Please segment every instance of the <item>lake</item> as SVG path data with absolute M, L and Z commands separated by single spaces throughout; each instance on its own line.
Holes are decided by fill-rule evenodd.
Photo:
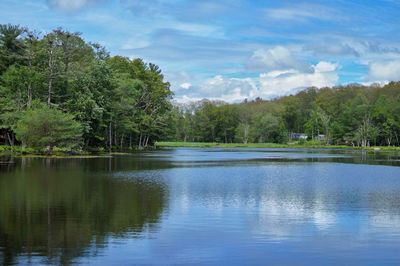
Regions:
M 115 156 L 111 158 L 61 159 L 31 158 L 0 158 L 0 264 L 39 264 L 144 265 L 378 265 L 400 265 L 400 154 L 336 150 L 278 149 L 194 149 L 176 148 Z

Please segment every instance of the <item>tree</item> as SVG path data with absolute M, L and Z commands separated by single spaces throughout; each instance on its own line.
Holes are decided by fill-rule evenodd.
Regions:
M 65 102 L 64 107 L 65 111 L 74 115 L 75 119 L 83 125 L 83 136 L 85 147 L 94 146 L 107 146 L 107 135 L 105 132 L 111 121 L 112 115 L 111 111 L 115 96 L 115 86 L 111 69 L 103 62 L 95 62 L 89 69 L 84 72 L 80 73 L 71 82 L 68 95 L 69 95 Z
M 267 114 L 262 114 L 255 117 L 252 123 L 252 127 L 251 131 L 252 137 L 253 142 L 257 142 L 261 143 L 268 142 L 276 143 L 280 143 L 286 140 L 286 130 L 284 127 L 283 123 L 278 116 L 273 115 L 270 113 L 265 113 Z
M 129 139 L 129 148 L 134 143 L 141 147 L 147 147 L 169 132 L 168 125 L 170 123 L 172 106 L 170 102 L 172 95 L 169 83 L 165 81 L 161 70 L 157 65 L 145 62 L 141 59 L 131 59 L 119 56 L 110 57 L 105 48 L 95 43 L 86 42 L 79 33 L 58 28 L 48 33 L 43 36 L 39 34 L 18 26 L 6 25 L 0 25 L 0 133 L 9 145 L 14 145 L 16 123 L 22 114 L 36 102 L 46 103 L 50 106 L 63 112 L 73 115 L 74 119 L 82 125 L 84 148 L 95 147 L 121 148 L 126 147 Z
M 331 119 L 329 115 L 320 107 L 318 105 L 314 104 L 310 113 L 310 117 L 309 119 L 305 124 L 305 128 L 310 136 L 314 139 L 315 136 L 319 136 L 322 131 L 325 135 L 325 140 L 328 145 L 330 141 L 330 135 Z
M 366 115 L 362 120 L 361 124 L 360 125 L 355 134 L 355 139 L 358 145 L 359 146 L 366 147 L 371 145 L 371 140 L 375 142 L 379 132 L 378 128 L 373 125 L 372 123 L 369 115 Z
M 376 127 L 380 129 L 380 133 L 377 137 L 380 144 L 385 144 L 389 146 L 394 142 L 397 128 L 395 115 L 396 111 L 395 109 L 397 105 L 396 100 L 389 98 L 385 95 L 381 95 L 373 105 L 372 114 L 372 120 L 376 126 Z
M 27 108 L 30 108 L 33 93 L 39 85 L 40 81 L 40 74 L 34 71 L 25 66 L 12 65 L 5 71 L 1 77 L 0 94 L 0 128 L 5 128 L 8 141 L 10 145 L 14 145 L 14 138 L 13 129 L 18 118 L 21 112 Z
M 111 136 L 113 135 L 114 145 L 122 148 L 125 138 L 128 136 L 131 147 L 132 135 L 136 135 L 136 141 L 139 148 L 145 148 L 167 133 L 168 126 L 167 122 L 170 117 L 168 113 L 173 109 L 170 101 L 172 94 L 169 83 L 164 81 L 164 77 L 160 68 L 156 65 L 151 63 L 147 64 L 143 60 L 139 59 L 129 60 L 131 59 L 119 56 L 108 58 L 107 64 L 112 70 L 114 77 L 115 88 L 112 95 L 110 95 L 111 103 L 109 111 L 111 118 L 118 118 L 109 123 L 109 143 L 112 142 Z
M 244 144 L 247 144 L 249 140 L 250 130 L 250 124 L 245 122 L 241 122 L 238 126 L 236 130 L 236 139 Z
M 16 63 L 20 63 L 23 58 L 24 48 L 24 44 L 22 36 L 26 30 L 18 25 L 13 25 L 7 24 L 5 25 L 0 25 L 0 75 L 10 66 Z
M 241 106 L 240 106 L 238 111 L 239 113 L 238 117 L 239 123 L 236 129 L 236 138 L 245 144 L 247 144 L 249 140 L 250 136 L 250 129 L 251 115 L 245 105 Z
M 42 104 L 39 104 L 36 108 L 30 109 L 22 113 L 20 118 L 16 125 L 15 131 L 17 139 L 27 146 L 37 148 L 46 148 L 51 152 L 54 147 L 75 147 L 81 144 L 82 128 L 80 124 L 74 120 L 72 115 L 64 113 L 61 111 Z

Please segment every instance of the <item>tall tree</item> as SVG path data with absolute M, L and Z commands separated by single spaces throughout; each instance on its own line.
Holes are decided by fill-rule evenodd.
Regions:
M 26 29 L 17 25 L 4 24 L 0 24 L 0 75 L 10 66 L 16 63 L 21 63 L 23 59 L 24 50 L 24 46 L 23 35 L 26 31 Z

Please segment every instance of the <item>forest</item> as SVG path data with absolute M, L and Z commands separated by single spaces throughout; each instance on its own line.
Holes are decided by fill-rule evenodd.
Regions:
M 140 59 L 131 59 L 120 56 L 111 56 L 100 44 L 87 42 L 82 38 L 80 33 L 71 32 L 58 28 L 44 35 L 16 25 L 0 25 L 0 128 L 1 142 L 11 146 L 18 144 L 29 147 L 53 149 L 55 147 L 67 147 L 75 149 L 88 149 L 92 147 L 98 147 L 119 149 L 137 147 L 141 148 L 149 146 L 164 135 L 168 129 L 168 120 L 172 106 L 170 100 L 172 96 L 169 83 L 165 81 L 160 68 L 155 64 L 147 63 Z
M 382 86 L 375 84 L 368 86 L 354 84 L 329 88 L 309 88 L 296 94 L 271 100 L 256 99 L 235 103 L 206 100 L 182 104 L 173 102 L 173 94 L 159 67 L 155 64 L 120 56 L 111 56 L 102 45 L 85 41 L 79 33 L 58 28 L 45 35 L 20 26 L 0 24 L 0 144 L 44 149 L 51 151 L 55 148 L 65 148 L 77 150 L 116 150 L 139 149 L 150 147 L 159 140 L 194 142 L 239 143 L 263 143 L 314 142 L 323 145 L 374 146 L 398 146 L 400 135 L 400 83 L 392 82 Z
M 180 105 L 175 106 L 173 111 L 175 135 L 170 137 L 171 140 L 198 142 L 242 143 L 286 143 L 296 141 L 301 143 L 306 141 L 321 145 L 343 145 L 363 147 L 370 146 L 398 146 L 400 134 L 400 83 L 392 82 L 384 86 L 375 85 L 367 86 L 356 84 L 331 88 L 309 88 L 296 94 L 268 101 L 257 99 L 236 104 L 227 104 L 223 102 L 204 100 L 200 102 Z

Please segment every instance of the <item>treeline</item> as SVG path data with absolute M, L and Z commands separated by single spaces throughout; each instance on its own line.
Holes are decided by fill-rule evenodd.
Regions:
M 111 56 L 101 45 L 85 41 L 79 33 L 71 32 L 58 28 L 47 34 L 41 34 L 19 26 L 0 24 L 0 143 L 11 145 L 21 144 L 27 146 L 52 149 L 54 147 L 78 147 L 87 149 L 91 147 L 102 147 L 120 149 L 149 146 L 169 131 L 168 123 L 172 106 L 170 102 L 172 95 L 169 83 L 165 81 L 160 68 L 155 64 L 147 63 L 140 59 L 131 59 L 120 56 Z
M 176 106 L 174 110 L 174 134 L 169 136 L 169 140 L 186 141 L 232 143 L 230 142 L 255 143 L 286 143 L 290 141 L 305 141 L 305 137 L 310 141 L 325 144 L 360 146 L 368 146 L 377 145 L 390 146 L 399 145 L 400 131 L 400 82 L 392 82 L 382 87 L 377 85 L 365 86 L 355 84 L 341 87 L 317 89 L 310 88 L 295 95 L 284 97 L 270 101 L 266 101 L 259 99 L 238 104 L 229 104 L 204 100 L 200 102 Z
M 400 131 L 400 83 L 392 82 L 382 87 L 374 85 L 370 86 L 354 85 L 322 89 L 310 88 L 295 95 L 268 101 L 260 99 L 234 104 L 204 100 L 196 103 L 171 105 L 172 93 L 159 67 L 139 59 L 131 59 L 120 56 L 112 56 L 99 44 L 87 42 L 77 33 L 56 29 L 46 34 L 41 34 L 19 26 L 9 25 L 0 25 L 0 144 L 26 146 L 51 150 L 55 147 L 61 147 L 89 149 L 102 147 L 109 149 L 145 148 L 160 140 L 233 143 L 237 142 L 248 143 L 286 143 L 290 141 L 305 141 L 303 137 L 326 144 L 342 144 L 356 146 L 383 145 L 399 145 Z

